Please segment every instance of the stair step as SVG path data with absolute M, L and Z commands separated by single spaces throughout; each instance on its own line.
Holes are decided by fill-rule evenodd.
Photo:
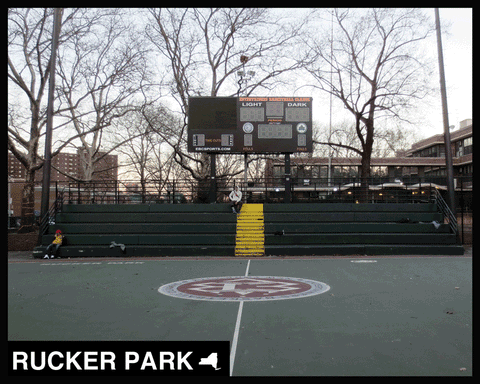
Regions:
M 235 256 L 261 256 L 265 254 L 264 243 L 264 227 L 263 204 L 244 204 L 239 215 L 237 215 L 236 241 L 235 248 Z

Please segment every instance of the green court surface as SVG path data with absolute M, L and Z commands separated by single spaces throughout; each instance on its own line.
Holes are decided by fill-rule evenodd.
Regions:
M 124 341 L 198 341 L 215 340 L 230 341 L 230 375 L 236 376 L 472 376 L 472 257 L 452 257 L 286 258 L 155 258 L 40 260 L 8 263 L 8 340 Z M 330 288 L 320 294 L 279 300 L 217 301 L 173 297 L 158 291 L 165 285 L 184 280 L 231 276 L 238 277 L 284 277 L 317 281 Z M 223 290 L 233 289 L 234 284 L 224 285 Z

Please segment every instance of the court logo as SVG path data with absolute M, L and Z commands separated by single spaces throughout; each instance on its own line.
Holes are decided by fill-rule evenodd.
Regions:
M 311 296 L 323 293 L 331 289 L 327 284 L 313 280 L 298 278 L 263 276 L 248 277 L 242 276 L 228 276 L 226 277 L 217 277 L 201 278 L 179 281 L 167 284 L 160 287 L 158 291 L 165 295 L 179 298 L 196 300 L 217 301 L 261 301 L 291 299 Z

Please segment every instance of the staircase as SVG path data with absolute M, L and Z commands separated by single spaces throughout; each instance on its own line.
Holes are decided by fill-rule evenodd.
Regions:
M 264 241 L 264 225 L 263 204 L 244 204 L 239 215 L 237 217 L 236 235 L 235 256 L 244 256 L 248 257 L 253 256 L 262 256 L 265 254 Z

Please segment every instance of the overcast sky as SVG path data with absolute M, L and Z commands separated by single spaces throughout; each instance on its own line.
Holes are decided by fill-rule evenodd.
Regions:
M 472 118 L 472 8 L 439 8 L 442 37 L 443 53 L 447 91 L 447 100 L 449 116 L 449 126 L 454 125 L 457 130 L 461 120 Z M 440 88 L 440 78 L 439 74 L 437 40 L 436 33 L 433 33 L 426 45 L 429 55 L 434 58 L 435 71 L 431 80 L 434 85 L 438 87 L 438 95 L 429 99 L 428 104 L 419 111 L 418 123 L 414 126 L 401 125 L 410 129 L 414 129 L 418 137 L 425 138 L 437 134 L 443 133 L 443 123 Z M 314 98 L 313 115 L 313 120 L 321 122 L 324 126 L 329 124 L 329 97 L 321 94 L 311 94 Z M 332 120 L 333 124 L 340 122 L 348 118 L 350 114 L 334 98 Z M 435 20 L 434 8 L 424 9 L 427 14 L 431 13 L 431 21 Z
M 472 118 L 472 64 L 473 60 L 472 53 L 472 8 L 439 8 L 440 20 L 443 32 L 443 24 L 450 23 L 449 33 L 442 33 L 443 54 L 445 67 L 445 73 L 447 88 L 447 100 L 449 115 L 449 121 L 450 125 L 455 125 L 457 129 L 460 121 L 468 118 Z M 441 113 L 441 100 L 439 94 L 439 103 L 435 110 L 438 110 L 436 120 L 439 128 L 434 128 L 435 133 L 443 133 L 443 121 Z

